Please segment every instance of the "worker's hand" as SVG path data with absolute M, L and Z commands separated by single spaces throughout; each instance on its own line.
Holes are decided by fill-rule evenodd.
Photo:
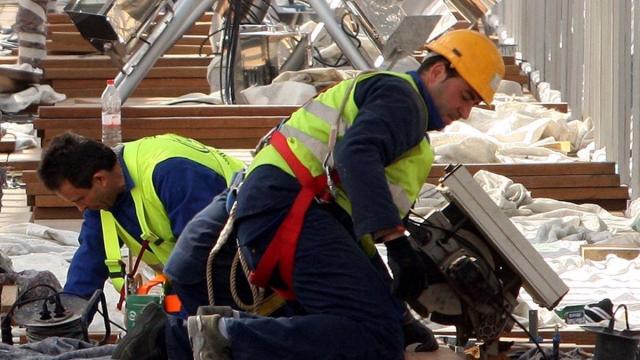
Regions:
M 426 275 L 426 268 L 419 255 L 416 249 L 413 248 L 408 238 L 404 235 L 395 239 L 385 241 L 384 243 L 387 249 L 388 263 L 393 275 L 393 281 L 392 288 L 394 295 L 404 300 L 412 300 L 417 298 L 425 287 Z

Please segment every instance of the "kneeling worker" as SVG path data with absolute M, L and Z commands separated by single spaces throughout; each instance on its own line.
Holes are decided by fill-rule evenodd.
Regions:
M 431 52 L 417 71 L 406 73 L 385 72 L 363 73 L 355 79 L 345 80 L 324 92 L 298 110 L 271 135 L 270 143 L 258 152 L 237 195 L 235 222 L 239 247 L 252 273 L 251 282 L 262 287 L 271 287 L 302 310 L 302 315 L 274 318 L 231 316 L 226 312 L 188 317 L 188 329 L 195 359 L 237 360 L 262 359 L 362 359 L 399 360 L 404 358 L 406 336 L 402 331 L 404 308 L 399 300 L 414 301 L 428 284 L 427 268 L 406 234 L 403 222 L 428 176 L 434 156 L 425 133 L 431 129 L 439 129 L 460 118 L 467 118 L 473 106 L 483 100 L 489 104 L 504 73 L 504 65 L 499 51 L 487 36 L 468 30 L 459 30 L 444 34 L 427 46 Z M 374 241 L 385 245 L 393 278 L 392 291 L 377 263 Z

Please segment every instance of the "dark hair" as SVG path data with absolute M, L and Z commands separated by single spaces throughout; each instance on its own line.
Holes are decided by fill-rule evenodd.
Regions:
M 417 71 L 419 75 L 424 72 L 429 70 L 430 68 L 438 63 L 443 63 L 445 67 L 447 74 L 447 78 L 459 77 L 458 73 L 451 65 L 450 61 L 443 56 L 439 54 L 435 53 L 430 53 L 423 61 Z
M 48 189 L 54 191 L 59 189 L 62 183 L 66 180 L 75 187 L 89 189 L 92 185 L 93 174 L 101 170 L 111 170 L 115 166 L 117 159 L 116 155 L 112 149 L 101 143 L 70 132 L 66 132 L 54 138 L 42 155 L 41 161 L 37 172 L 40 179 Z

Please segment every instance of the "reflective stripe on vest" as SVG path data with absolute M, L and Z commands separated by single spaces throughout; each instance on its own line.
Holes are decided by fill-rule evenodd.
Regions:
M 177 157 L 189 159 L 214 171 L 224 177 L 228 186 L 233 174 L 244 167 L 243 163 L 222 153 L 215 149 L 206 146 L 194 140 L 171 134 L 149 137 L 125 144 L 123 152 L 123 159 L 134 185 L 131 190 L 131 194 L 135 207 L 137 220 L 141 230 L 141 240 L 149 240 L 149 251 L 145 251 L 142 257 L 144 261 L 157 271 L 162 271 L 162 266 L 167 260 L 175 244 L 175 240 L 168 215 L 154 188 L 152 175 L 156 165 L 167 159 Z M 121 263 L 120 246 L 119 237 L 130 250 L 131 257 L 139 254 L 141 247 L 140 243 L 121 226 L 109 211 L 100 211 L 106 258 L 105 262 L 115 288 L 119 291 L 124 284 L 124 279 L 116 277 L 114 271 L 117 264 Z

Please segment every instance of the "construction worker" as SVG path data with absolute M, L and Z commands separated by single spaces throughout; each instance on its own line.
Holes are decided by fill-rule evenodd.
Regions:
M 97 289 L 103 288 L 106 279 L 110 278 L 116 290 L 125 294 L 125 268 L 120 256 L 120 249 L 123 244 L 129 248 L 132 255 L 140 256 L 146 264 L 167 276 L 185 311 L 193 315 L 199 306 L 208 304 L 205 267 L 208 253 L 215 242 L 215 238 L 192 236 L 176 244 L 176 240 L 192 217 L 211 203 L 212 199 L 226 189 L 235 173 L 243 168 L 242 162 L 194 140 L 171 134 L 148 137 L 120 145 L 112 149 L 98 142 L 69 132 L 54 138 L 43 154 L 37 174 L 46 187 L 75 205 L 83 214 L 84 219 L 79 237 L 80 245 L 70 264 L 64 291 L 88 298 Z M 184 248 L 203 250 L 185 255 Z
M 229 312 L 188 317 L 188 330 L 195 359 L 403 359 L 404 347 L 402 329 L 403 308 L 398 299 L 414 301 L 429 281 L 424 264 L 407 237 L 402 220 L 407 214 L 427 177 L 434 157 L 425 133 L 429 130 L 442 128 L 455 120 L 468 117 L 472 107 L 482 101 L 490 103 L 504 73 L 502 58 L 494 44 L 482 34 L 467 29 L 446 33 L 427 46 L 431 53 L 416 72 L 404 73 L 383 72 L 365 73 L 354 79 L 343 81 L 307 103 L 271 134 L 269 143 L 257 153 L 237 197 L 235 221 L 241 251 L 253 272 L 250 280 L 256 285 L 272 288 L 302 309 L 304 315 L 276 318 L 229 316 Z M 392 291 L 375 264 L 375 243 L 384 243 L 393 277 Z

